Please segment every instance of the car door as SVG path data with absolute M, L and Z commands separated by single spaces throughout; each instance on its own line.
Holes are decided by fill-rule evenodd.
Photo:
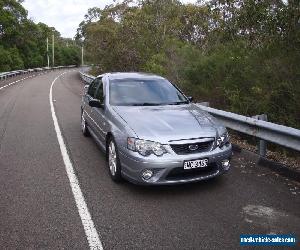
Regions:
M 85 98 L 84 103 L 85 104 L 84 106 L 85 118 L 90 128 L 96 133 L 97 129 L 97 125 L 96 125 L 94 120 L 92 117 L 92 109 L 94 109 L 90 106 L 89 105 L 89 101 L 93 99 L 95 99 L 96 92 L 100 84 L 101 80 L 101 78 L 96 78 L 96 79 L 92 81 L 90 85 L 84 98 Z
M 103 84 L 102 79 L 99 79 L 99 83 L 95 93 L 94 99 L 95 99 L 99 100 L 102 105 L 102 107 L 100 108 L 93 107 L 91 110 L 91 116 L 92 118 L 95 122 L 97 124 L 95 132 L 96 133 L 99 140 L 105 145 L 105 142 L 107 130 L 107 123 L 105 115 L 105 107 L 104 102 L 105 104 L 104 95 L 104 88 Z

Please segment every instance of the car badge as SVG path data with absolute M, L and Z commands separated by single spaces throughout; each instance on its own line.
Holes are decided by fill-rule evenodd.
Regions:
M 188 146 L 189 150 L 194 151 L 198 149 L 200 147 L 196 144 L 193 144 Z

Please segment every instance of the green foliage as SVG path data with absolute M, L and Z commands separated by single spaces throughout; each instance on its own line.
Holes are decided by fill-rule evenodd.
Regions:
M 2 47 L 4 46 L 0 46 L 0 70 L 1 72 L 5 71 L 9 71 L 10 67 L 11 64 L 12 66 L 12 61 L 10 55 L 10 53 L 6 50 Z
M 20 3 L 22 1 L 12 0 L 0 0 L 0 71 L 8 71 L 18 69 L 38 67 L 47 66 L 47 59 L 46 40 L 47 36 L 51 41 L 52 34 L 55 34 L 55 42 L 57 50 L 55 54 L 58 59 L 55 63 L 55 65 L 79 65 L 80 61 L 80 49 L 76 42 L 70 39 L 61 38 L 59 32 L 43 23 L 36 24 L 27 18 L 27 12 Z
M 24 66 L 24 64 L 22 59 L 20 56 L 18 49 L 14 47 L 9 49 L 4 49 L 3 46 L 0 45 L 0 72 L 3 72 L 8 71 L 12 69 L 23 68 Z
M 275 0 L 258 1 L 254 0 L 225 0 L 200 1 L 196 4 L 184 4 L 175 0 L 144 0 L 136 1 L 126 0 L 120 3 L 113 4 L 102 9 L 94 8 L 89 11 L 78 30 L 77 39 L 84 43 L 90 61 L 98 66 L 98 73 L 110 71 L 145 71 L 163 75 L 181 87 L 187 94 L 192 95 L 199 101 L 209 101 L 213 107 L 251 116 L 266 112 L 270 121 L 300 128 L 300 57 L 299 0 L 293 0 L 287 1 Z
M 163 54 L 154 54 L 149 61 L 145 64 L 144 69 L 147 72 L 151 72 L 160 75 L 166 75 L 166 70 L 164 66 L 168 61 L 165 55 Z

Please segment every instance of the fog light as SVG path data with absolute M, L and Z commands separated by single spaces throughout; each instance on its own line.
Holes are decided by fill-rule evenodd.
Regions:
M 142 173 L 142 177 L 144 180 L 148 180 L 153 176 L 153 172 L 150 170 L 144 170 Z
M 222 166 L 224 170 L 228 170 L 230 166 L 230 161 L 227 159 L 222 161 Z

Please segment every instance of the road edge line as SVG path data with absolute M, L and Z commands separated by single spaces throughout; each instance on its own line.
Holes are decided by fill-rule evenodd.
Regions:
M 53 122 L 58 141 L 61 153 L 64 163 L 67 174 L 75 201 L 81 220 L 88 242 L 90 249 L 97 250 L 103 250 L 103 247 L 91 216 L 84 198 L 82 191 L 81 191 L 79 182 L 77 178 L 71 161 L 59 126 L 57 117 L 55 111 L 53 101 L 53 87 L 56 80 L 67 72 L 64 72 L 56 77 L 51 84 L 49 95 L 50 108 Z

